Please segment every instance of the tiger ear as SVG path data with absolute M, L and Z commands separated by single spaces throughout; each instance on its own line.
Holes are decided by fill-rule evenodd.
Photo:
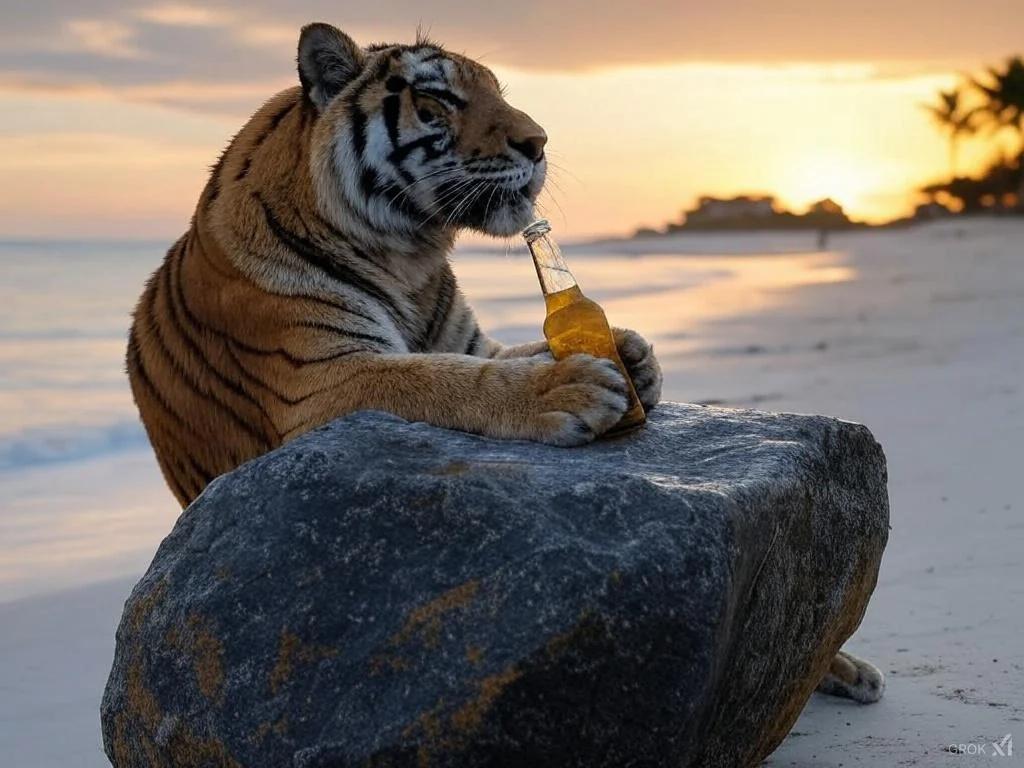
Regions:
M 364 62 L 364 53 L 351 38 L 333 26 L 323 23 L 312 23 L 302 28 L 298 48 L 298 72 L 303 91 L 321 111 L 350 82 L 360 73 Z

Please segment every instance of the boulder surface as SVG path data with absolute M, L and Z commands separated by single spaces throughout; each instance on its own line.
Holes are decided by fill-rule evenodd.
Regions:
M 126 603 L 102 708 L 104 749 L 115 766 L 293 766 L 297 768 L 528 766 L 532 768 L 582 768 L 755 766 L 783 740 L 841 644 L 855 631 L 866 609 L 889 532 L 885 455 L 866 427 L 825 417 L 729 410 L 665 403 L 635 432 L 574 449 L 495 441 L 367 411 L 343 418 L 215 480 L 181 517 Z

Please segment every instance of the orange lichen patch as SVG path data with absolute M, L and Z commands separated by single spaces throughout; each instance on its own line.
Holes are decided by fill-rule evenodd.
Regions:
M 224 650 L 222 642 L 214 633 L 210 622 L 206 621 L 197 613 L 191 613 L 182 628 L 173 628 L 168 631 L 164 641 L 166 645 L 191 658 L 198 687 L 203 696 L 209 701 L 220 695 L 218 705 L 223 703 L 223 695 L 221 690 L 225 676 L 222 661 Z
M 567 632 L 561 633 L 553 636 L 546 642 L 545 646 L 549 659 L 553 660 L 561 657 L 572 644 L 576 637 L 576 630 L 574 629 Z
M 406 739 L 410 739 L 415 737 L 417 733 L 422 733 L 427 741 L 436 741 L 441 735 L 442 728 L 440 716 L 440 712 L 443 708 L 443 701 L 430 710 L 422 714 L 402 731 L 402 737 Z
M 189 766 L 201 767 L 214 766 L 218 768 L 243 768 L 242 764 L 232 756 L 224 743 L 215 739 L 200 739 L 191 734 L 187 728 L 182 727 L 170 738 L 165 753 L 169 758 L 158 764 L 182 768 Z M 159 765 L 151 762 L 150 766 Z
M 471 465 L 463 461 L 455 461 L 427 472 L 430 474 L 444 476 L 461 475 L 470 469 Z
M 136 599 L 129 610 L 128 621 L 129 625 L 133 631 L 138 632 L 142 630 L 145 621 L 153 610 L 165 599 L 168 587 L 168 580 L 164 578 L 146 594 Z
M 222 659 L 224 650 L 221 642 L 211 630 L 209 624 L 204 624 L 202 618 L 197 614 L 190 614 L 186 624 L 194 639 L 194 646 L 193 665 L 200 691 L 208 699 L 213 698 L 218 692 L 223 684 L 224 674 Z
M 522 677 L 522 672 L 514 669 L 508 669 L 501 673 L 485 678 L 478 683 L 479 693 L 455 712 L 451 717 L 451 726 L 463 736 L 470 736 L 479 730 L 487 713 L 502 694 L 505 689 Z
M 115 764 L 119 766 L 144 765 L 150 768 L 177 768 L 215 766 L 219 768 L 242 768 L 242 764 L 236 760 L 222 742 L 214 739 L 198 739 L 182 726 L 174 733 L 163 747 L 157 748 L 150 733 L 137 731 L 129 735 L 129 730 L 133 725 L 128 715 L 120 714 L 115 719 L 116 734 L 113 746 Z
M 297 664 L 313 664 L 326 659 L 336 657 L 339 653 L 338 649 L 324 645 L 315 645 L 303 643 L 298 636 L 284 627 L 282 631 L 277 660 L 271 673 L 269 681 L 271 692 L 276 694 L 281 686 L 290 680 Z
M 142 764 L 149 766 L 159 766 L 168 762 L 162 761 L 150 735 L 144 731 L 138 729 L 139 724 L 126 713 L 119 713 L 115 718 L 115 736 L 113 745 L 114 759 L 115 764 L 119 766 Z M 138 752 L 132 748 L 137 742 Z M 140 760 L 139 751 L 144 759 Z
M 483 725 L 486 716 L 507 688 L 522 677 L 522 672 L 515 669 L 508 669 L 498 674 L 478 680 L 476 694 L 446 718 L 443 714 L 447 706 L 442 698 L 435 706 L 422 714 L 402 731 L 402 738 L 411 741 L 418 738 L 417 765 L 427 768 L 432 764 L 432 754 L 440 752 L 451 752 L 467 748 L 471 740 Z
M 156 698 L 146 685 L 140 652 L 136 652 L 128 667 L 124 710 L 115 716 L 113 751 L 116 765 L 176 766 L 201 766 L 214 765 L 224 768 L 242 768 L 241 764 L 233 758 L 224 744 L 216 739 L 198 739 L 180 723 L 163 747 L 158 748 L 154 741 L 154 736 L 164 717 Z
M 410 662 L 405 659 L 395 656 L 379 655 L 370 660 L 370 676 L 376 676 L 387 670 L 394 672 L 403 672 L 408 671 L 411 667 Z
M 141 652 L 136 652 L 128 665 L 125 707 L 125 712 L 130 718 L 139 722 L 149 731 L 155 731 L 164 717 L 156 698 L 146 685 Z
M 421 715 L 402 731 L 402 737 L 407 740 L 413 740 L 418 733 L 422 733 L 423 738 L 417 749 L 417 768 L 431 768 L 431 752 L 432 748 L 447 746 L 447 742 L 441 742 L 442 727 L 440 713 L 444 706 L 443 698 L 435 707 Z
M 442 618 L 453 610 L 467 607 L 475 598 L 479 591 L 480 585 L 479 581 L 473 580 L 448 591 L 436 598 L 414 609 L 410 614 L 402 630 L 388 641 L 390 646 L 395 647 L 406 643 L 419 633 L 428 647 L 433 648 L 439 644 L 443 629 Z
M 154 768 L 216 765 L 221 768 L 242 768 L 241 763 L 234 759 L 225 745 L 219 740 L 197 738 L 180 720 L 167 739 L 158 746 L 155 741 L 155 733 L 164 725 L 165 715 L 156 696 L 147 683 L 152 674 L 145 667 L 141 644 L 137 642 L 125 666 L 126 678 L 121 711 L 114 716 L 113 755 L 115 765 L 145 765 Z M 222 645 L 198 614 L 191 614 L 181 629 L 167 631 L 165 643 L 191 654 L 200 691 L 209 698 L 215 695 L 223 683 L 224 675 L 221 663 Z M 143 632 L 150 615 L 166 597 L 169 582 L 165 579 L 133 602 L 127 615 L 127 624 L 136 635 Z
M 470 664 L 478 668 L 483 664 L 484 656 L 482 649 L 475 646 L 468 646 L 466 650 L 466 657 Z
M 271 733 L 283 738 L 288 733 L 289 727 L 289 720 L 287 715 L 283 715 L 275 724 L 265 723 L 260 726 L 256 733 L 256 737 L 257 744 L 261 745 Z
M 586 609 L 580 612 L 579 623 L 569 630 L 552 636 L 544 645 L 549 659 L 554 660 L 563 656 L 570 648 L 594 639 L 600 631 L 598 626 L 592 619 L 592 613 Z
M 472 470 L 483 471 L 488 471 L 493 473 L 522 475 L 526 466 L 523 462 L 488 460 L 475 460 L 471 462 L 463 461 L 454 461 L 426 472 L 438 476 L 457 476 Z

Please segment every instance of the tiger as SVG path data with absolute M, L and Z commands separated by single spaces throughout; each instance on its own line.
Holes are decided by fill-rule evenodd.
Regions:
M 363 48 L 334 26 L 313 22 L 300 30 L 297 56 L 298 84 L 271 97 L 236 134 L 211 170 L 188 227 L 150 277 L 133 313 L 125 360 L 133 397 L 166 482 L 183 509 L 215 478 L 333 419 L 361 410 L 385 411 L 405 419 L 500 439 L 521 439 L 570 448 L 593 440 L 618 422 L 627 408 L 628 385 L 613 362 L 582 354 L 555 361 L 543 340 L 508 347 L 483 332 L 456 279 L 450 260 L 457 235 L 465 229 L 500 238 L 517 234 L 530 223 L 547 173 L 546 132 L 530 116 L 508 104 L 495 73 L 476 61 L 448 51 L 420 34 L 412 45 L 378 44 Z M 643 405 L 649 410 L 660 400 L 662 372 L 650 344 L 632 330 L 615 329 L 616 345 Z
M 450 260 L 457 236 L 465 230 L 499 238 L 514 236 L 533 220 L 537 198 L 545 183 L 547 134 L 537 122 L 506 100 L 503 87 L 490 69 L 419 34 L 412 44 L 374 44 L 364 48 L 335 26 L 318 22 L 301 27 L 297 53 L 298 84 L 271 97 L 238 131 L 211 169 L 187 229 L 150 276 L 132 314 L 125 359 L 131 393 L 165 481 L 182 508 L 189 506 L 212 480 L 328 422 L 360 410 L 384 411 L 409 420 L 498 439 L 528 440 L 567 448 L 591 442 L 616 425 L 628 407 L 628 385 L 614 362 L 580 353 L 555 360 L 544 340 L 507 347 L 483 331 L 457 283 Z M 634 330 L 612 328 L 619 355 L 646 412 L 660 402 L 663 374 L 652 345 Z M 853 692 L 862 666 L 842 670 Z

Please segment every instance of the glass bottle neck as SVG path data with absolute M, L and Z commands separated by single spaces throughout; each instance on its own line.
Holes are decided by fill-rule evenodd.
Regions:
M 577 287 L 577 283 L 563 257 L 559 248 L 547 235 L 543 234 L 530 240 L 528 244 L 535 266 L 543 293 L 547 296 Z

